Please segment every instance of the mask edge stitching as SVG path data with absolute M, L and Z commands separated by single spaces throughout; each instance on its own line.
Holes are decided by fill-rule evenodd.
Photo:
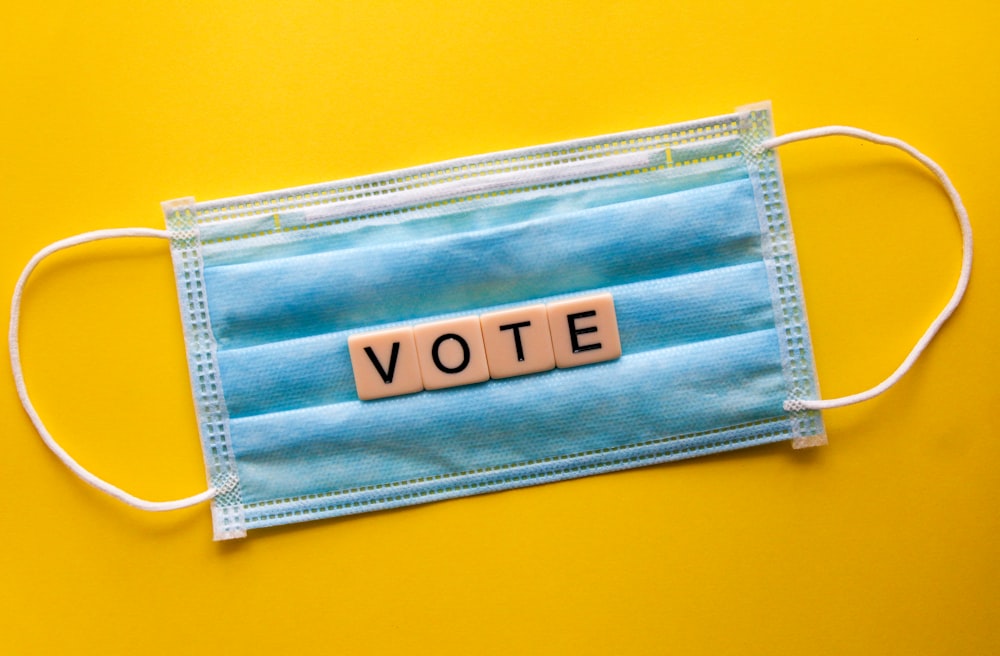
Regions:
M 772 150 L 762 152 L 756 146 L 773 133 L 769 107 L 747 112 L 742 118 L 747 168 L 753 183 L 758 219 L 761 223 L 762 243 L 774 307 L 774 322 L 781 346 L 782 367 L 789 385 L 789 398 L 807 398 L 817 386 L 814 363 L 805 353 L 812 353 L 804 305 L 798 301 L 802 295 L 800 277 L 785 195 L 783 181 L 778 173 L 777 154 Z M 826 434 L 820 412 L 803 410 L 789 413 L 795 437 Z
M 285 503 L 290 503 L 369 492 L 390 488 L 404 487 L 439 479 L 444 480 L 477 474 L 495 472 L 539 465 L 548 462 L 557 462 L 640 448 L 671 444 L 686 440 L 708 437 L 745 429 L 757 428 L 762 430 L 770 425 L 789 421 L 787 416 L 777 416 L 753 422 L 741 423 L 714 429 L 661 437 L 646 441 L 543 458 L 461 472 L 418 478 L 378 485 L 357 487 L 341 490 L 245 504 L 246 509 L 255 509 Z
M 174 268 L 188 363 L 199 433 L 209 482 L 219 489 L 229 489 L 213 498 L 211 504 L 215 539 L 225 539 L 244 536 L 246 527 L 237 469 L 228 436 L 228 415 L 216 372 L 218 368 L 215 352 L 215 342 L 204 294 L 205 286 L 202 275 L 200 245 L 190 202 L 180 206 L 170 206 L 165 213 Z M 199 367 L 207 368 L 203 375 L 198 372 Z M 202 375 L 208 379 L 207 387 L 201 379 Z
M 421 167 L 406 168 L 383 173 L 322 183 L 312 186 L 234 197 L 235 202 L 246 198 L 245 202 L 214 208 L 217 203 L 227 201 L 207 201 L 195 209 L 199 222 L 214 222 L 269 213 L 279 206 L 291 203 L 291 207 L 281 209 L 302 209 L 309 206 L 309 199 L 322 199 L 326 203 L 352 199 L 358 196 L 334 199 L 328 198 L 332 194 L 339 194 L 384 186 L 400 186 L 417 179 L 427 179 L 426 186 L 463 178 L 462 176 L 444 177 L 464 168 L 486 169 L 480 174 L 487 175 L 506 171 L 525 170 L 525 166 L 496 170 L 496 167 L 517 161 L 538 160 L 544 165 L 556 165 L 576 160 L 557 161 L 545 164 L 546 160 L 581 153 L 593 153 L 588 159 L 617 154 L 690 143 L 717 138 L 739 136 L 739 114 L 731 114 L 683 123 L 587 138 L 452 160 Z M 276 198 L 257 198 L 269 194 L 286 194 Z M 222 216 L 217 214 L 235 212 L 246 209 L 245 213 Z M 362 190 L 361 197 L 376 195 Z M 648 142 L 636 148 L 637 141 Z M 378 195 L 396 190 L 377 191 Z M 549 149 L 548 152 L 535 152 L 541 149 Z
M 476 201 L 497 197 L 572 185 L 589 183 L 619 177 L 649 173 L 658 171 L 685 167 L 690 165 L 736 158 L 742 153 L 738 150 L 696 159 L 677 161 L 625 170 L 613 173 L 567 180 L 552 183 L 523 186 L 437 201 L 374 213 L 360 214 L 302 225 L 288 226 L 278 225 L 276 220 L 276 227 L 267 230 L 204 240 L 203 244 L 212 245 L 327 227 L 403 214 L 410 212 L 425 210 L 442 205 Z M 253 214 L 246 217 L 233 217 L 227 220 L 235 220 L 239 218 L 251 218 Z M 210 223 L 215 226 L 223 221 Z M 275 218 L 281 213 L 275 211 Z
M 540 479 L 559 480 L 558 476 L 574 477 L 581 472 L 600 473 L 634 468 L 636 463 L 655 464 L 647 461 L 663 458 L 667 461 L 695 457 L 706 451 L 726 451 L 726 447 L 738 445 L 751 446 L 791 439 L 790 431 L 785 429 L 760 433 L 740 438 L 734 438 L 701 446 L 675 451 L 664 450 L 649 454 L 628 457 L 594 463 L 554 469 L 518 477 L 507 477 L 488 481 L 465 483 L 459 486 L 452 486 L 407 494 L 388 495 L 366 500 L 338 503 L 294 510 L 285 510 L 274 513 L 256 515 L 246 520 L 249 528 L 258 523 L 299 515 L 306 517 L 352 507 L 365 508 L 361 512 L 373 510 L 370 506 L 417 499 L 432 501 L 437 497 L 459 491 L 472 491 L 500 486 L 496 491 L 512 489 L 504 486 L 514 483 L 527 483 L 516 487 L 524 487 Z M 646 444 L 637 444 L 617 449 L 637 449 Z M 295 501 L 281 500 L 269 504 L 286 504 Z M 510 468 L 513 472 L 528 465 L 516 465 Z M 565 459 L 577 459 L 584 455 L 564 456 Z M 696 438 L 696 435 L 675 438 L 676 440 Z M 789 418 L 783 417 L 773 421 L 789 422 Z M 269 507 L 265 506 L 253 508 L 247 505 L 246 510 Z M 415 503 L 402 503 L 398 505 L 415 505 Z

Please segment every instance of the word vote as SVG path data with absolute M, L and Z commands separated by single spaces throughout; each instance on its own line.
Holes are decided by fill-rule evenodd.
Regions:
M 546 371 L 556 368 L 567 368 L 617 359 L 622 353 L 613 300 L 611 294 L 599 294 L 546 304 L 538 304 L 490 313 L 356 335 L 347 340 L 359 399 L 368 400 L 452 387 Z

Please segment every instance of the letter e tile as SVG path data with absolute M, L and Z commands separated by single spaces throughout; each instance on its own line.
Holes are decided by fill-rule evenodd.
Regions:
M 621 344 L 612 294 L 605 293 L 546 304 L 556 366 L 561 369 L 617 359 L 621 356 Z

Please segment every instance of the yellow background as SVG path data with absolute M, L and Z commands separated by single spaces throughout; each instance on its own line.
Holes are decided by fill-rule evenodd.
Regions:
M 18 404 L 5 361 L 0 386 L 3 449 L 0 466 L 0 653 L 222 654 L 383 653 L 995 654 L 1000 642 L 1000 466 L 997 323 L 1000 286 L 1000 173 L 994 152 L 1000 103 L 1000 12 L 992 2 L 723 2 L 715 0 L 550 3 L 508 0 L 501 2 L 362 3 L 358 2 L 25 2 L 0 9 L 0 198 L 3 230 L 0 287 L 7 296 L 28 257 L 53 240 L 96 228 L 162 225 L 159 201 L 189 195 L 209 200 L 421 164 L 449 158 L 728 113 L 740 104 L 771 98 L 779 133 L 835 122 L 907 138 L 945 166 L 965 198 L 977 236 L 976 261 L 967 300 L 911 374 L 885 396 L 860 406 L 825 412 L 830 447 L 795 453 L 785 444 L 529 489 L 258 532 L 237 543 L 213 544 L 207 507 L 154 516 L 132 510 L 80 483 L 44 448 Z M 52 258 L 29 283 L 22 325 L 25 372 L 39 410 L 63 445 L 87 467 L 142 497 L 162 499 L 191 495 L 205 486 L 167 246 L 147 240 L 90 245 Z M 828 139 L 781 148 L 822 390 L 831 397 L 876 384 L 896 366 L 951 293 L 959 265 L 959 237 L 947 200 L 928 174 L 900 154 L 869 144 Z

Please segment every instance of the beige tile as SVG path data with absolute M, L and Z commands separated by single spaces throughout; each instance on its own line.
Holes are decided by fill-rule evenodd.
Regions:
M 498 379 L 551 370 L 555 366 L 546 308 L 543 303 L 514 309 L 483 314 L 480 319 L 491 378 Z
M 616 359 L 621 356 L 621 345 L 612 294 L 598 294 L 547 304 L 547 310 L 556 366 L 560 368 L 567 368 Z
M 369 400 L 418 392 L 424 390 L 412 328 L 399 328 L 348 337 L 348 346 L 358 395 L 361 400 Z
M 445 388 L 481 382 L 489 379 L 489 369 L 479 319 L 476 315 L 455 319 L 419 325 L 413 328 L 424 387 L 429 390 Z

